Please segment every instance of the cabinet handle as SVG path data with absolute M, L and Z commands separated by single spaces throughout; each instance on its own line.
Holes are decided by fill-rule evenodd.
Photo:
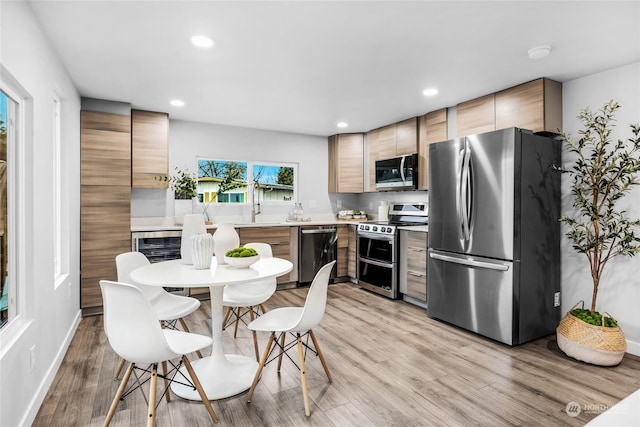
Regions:
M 406 272 L 410 275 L 417 277 L 424 277 L 427 275 L 418 273 L 410 272 Z

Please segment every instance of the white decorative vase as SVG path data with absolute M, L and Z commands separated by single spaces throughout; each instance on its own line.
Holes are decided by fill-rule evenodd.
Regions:
M 235 229 L 231 223 L 221 223 L 213 235 L 215 244 L 215 253 L 217 264 L 226 264 L 224 257 L 227 251 L 234 248 L 239 247 L 240 239 L 239 241 L 239 236 Z
M 191 237 L 194 235 L 207 233 L 203 215 L 201 214 L 188 214 L 184 216 L 184 223 L 182 228 L 181 241 L 181 255 L 182 263 L 187 264 L 192 264 L 192 246 Z
M 203 234 L 196 234 L 191 237 L 192 243 L 192 258 L 193 264 L 196 269 L 206 269 L 210 268 L 214 251 L 214 239 L 212 235 L 208 233 Z

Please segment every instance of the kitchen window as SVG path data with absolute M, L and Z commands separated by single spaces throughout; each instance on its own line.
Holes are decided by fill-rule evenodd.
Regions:
M 297 190 L 297 164 L 277 162 L 257 162 L 198 158 L 198 180 L 197 191 L 200 201 L 206 203 L 233 204 L 243 204 L 252 203 L 254 197 L 256 202 L 271 204 L 284 203 L 288 204 L 296 200 Z
M 13 214 L 15 208 L 15 193 L 11 190 L 15 185 L 14 179 L 15 173 L 16 127 L 18 104 L 4 90 L 0 90 L 0 279 L 1 294 L 0 303 L 0 328 L 4 328 L 16 315 L 16 299 L 15 268 L 11 268 L 16 265 L 15 260 L 15 233 L 16 225 L 7 226 L 16 218 Z

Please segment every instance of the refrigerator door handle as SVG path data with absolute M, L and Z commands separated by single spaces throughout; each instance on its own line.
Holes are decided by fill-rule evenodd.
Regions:
M 498 264 L 456 257 L 433 252 L 432 251 L 429 255 L 431 258 L 443 261 L 450 262 L 467 266 L 488 269 L 502 271 L 509 271 L 509 265 Z
M 463 225 L 464 221 L 462 209 L 462 192 L 463 194 L 462 185 L 463 185 L 462 178 L 464 159 L 465 150 L 464 148 L 459 151 L 458 161 L 456 169 L 456 193 L 455 197 L 456 211 L 456 225 L 458 229 L 459 235 L 461 240 L 464 241 L 465 238 L 463 230 Z
M 470 185 L 470 164 L 471 150 L 468 145 L 468 141 L 465 141 L 465 145 L 463 158 L 461 184 L 461 192 L 460 196 L 462 207 L 461 206 L 462 214 L 462 232 L 464 241 L 468 241 L 470 238 L 470 228 L 469 221 L 470 223 L 469 207 L 470 199 L 469 201 Z

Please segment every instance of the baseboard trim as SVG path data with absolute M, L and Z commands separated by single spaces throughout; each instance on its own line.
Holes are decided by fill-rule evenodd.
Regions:
M 35 419 L 40 408 L 43 403 L 48 391 L 52 384 L 58 371 L 69 348 L 82 317 L 82 311 L 78 310 L 75 318 L 70 327 L 60 348 L 41 383 L 39 389 L 30 403 L 27 411 L 20 425 L 23 426 L 31 426 Z

